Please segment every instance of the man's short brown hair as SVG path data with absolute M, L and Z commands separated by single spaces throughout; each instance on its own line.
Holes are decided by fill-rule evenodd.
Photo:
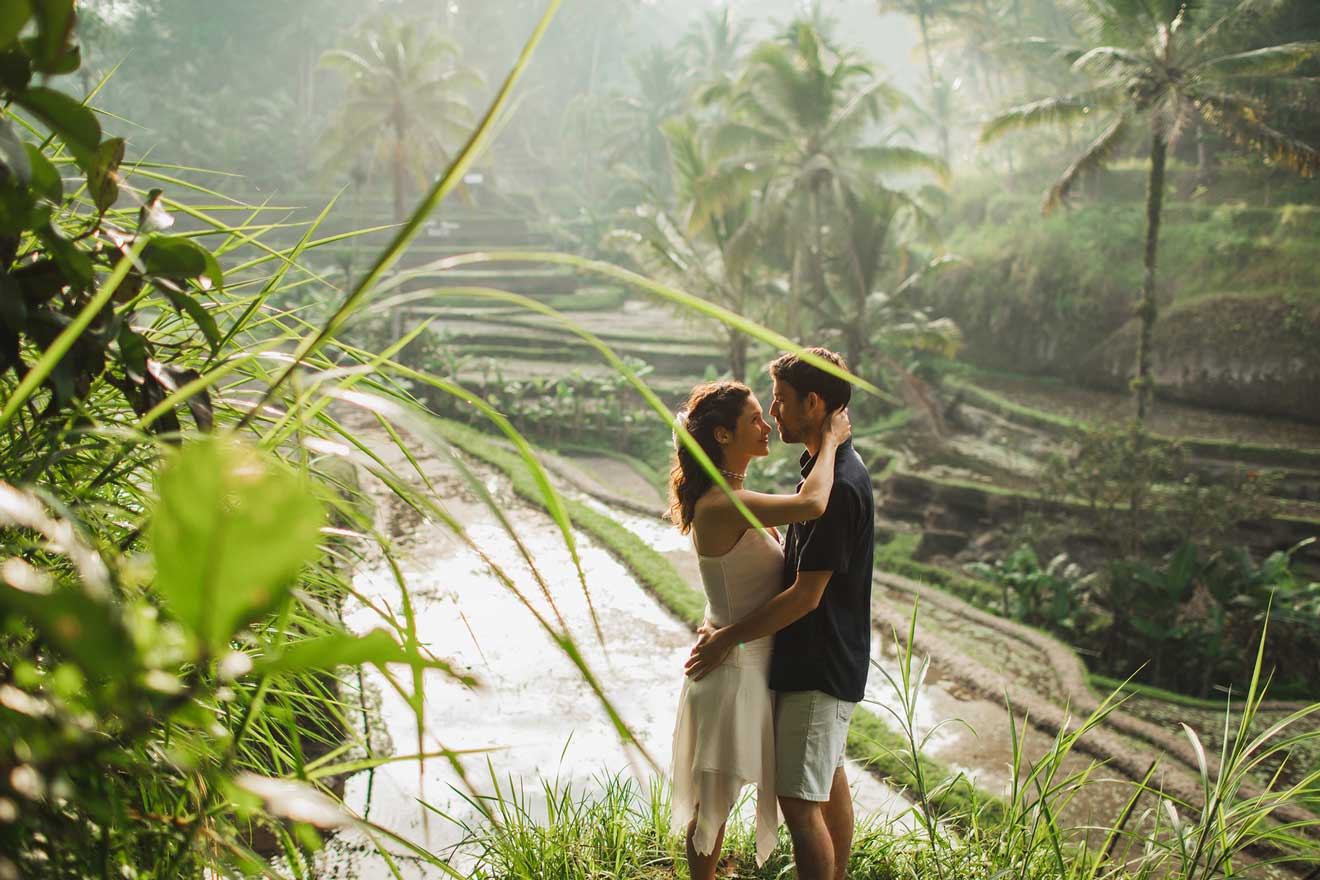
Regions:
M 849 403 L 851 396 L 851 384 L 847 381 L 829 373 L 795 354 L 783 354 L 770 364 L 770 371 L 773 378 L 790 386 L 801 396 L 814 392 L 824 401 L 827 413 L 836 411 Z M 805 351 L 843 370 L 848 369 L 844 360 L 839 354 L 822 347 L 812 347 Z

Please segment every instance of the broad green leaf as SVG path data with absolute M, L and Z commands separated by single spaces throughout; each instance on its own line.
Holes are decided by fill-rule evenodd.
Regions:
M 173 290 L 166 288 L 161 290 L 175 308 L 189 316 L 203 334 L 207 341 L 212 355 L 216 355 L 221 339 L 221 335 L 214 317 L 201 303 L 187 293 Z
M 149 353 L 146 340 L 143 336 L 132 330 L 126 322 L 121 327 L 118 336 L 118 341 L 121 357 L 121 363 L 127 377 L 136 384 L 141 384 L 145 378 Z
M 16 179 L 8 178 L 0 181 L 0 235 L 11 236 L 18 236 L 28 228 L 34 205 L 32 198 L 24 187 Z
M 30 57 L 16 45 L 8 49 L 0 50 L 0 87 L 12 92 L 19 92 L 27 87 L 32 77 L 32 69 Z
M 217 288 L 222 287 L 223 277 L 218 263 L 210 252 L 187 237 L 179 236 L 155 235 L 149 241 L 142 256 L 148 273 L 163 276 L 206 279 Z
M 0 48 L 8 48 L 17 38 L 19 33 L 30 18 L 32 11 L 29 0 L 0 0 Z
M 14 101 L 28 111 L 62 139 L 84 172 L 89 172 L 95 160 L 101 137 L 101 129 L 93 111 L 65 93 L 45 87 L 33 86 L 16 95 Z
M 46 248 L 50 256 L 64 274 L 67 282 L 87 288 L 92 287 L 95 281 L 94 268 L 90 258 L 72 242 L 64 236 L 61 230 L 48 224 L 43 228 L 36 229 L 36 234 Z
M 149 542 L 156 564 L 156 588 L 175 616 L 210 650 L 224 646 L 244 626 L 276 606 L 285 597 L 301 567 L 316 555 L 323 512 L 306 484 L 275 459 L 230 437 L 213 437 L 188 443 L 169 463 L 158 478 L 158 502 L 150 525 Z

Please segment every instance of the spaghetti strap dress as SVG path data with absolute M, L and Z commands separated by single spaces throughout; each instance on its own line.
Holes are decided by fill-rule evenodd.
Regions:
M 777 844 L 779 817 L 775 789 L 773 698 L 768 682 L 773 636 L 736 646 L 722 664 L 697 682 L 685 677 L 680 695 L 672 748 L 672 825 L 681 835 L 695 815 L 694 847 L 702 854 L 711 853 L 719 830 L 746 785 L 757 786 L 756 857 L 762 866 Z M 782 591 L 783 549 L 769 532 L 748 528 L 729 552 L 717 557 L 698 556 L 707 605 L 706 616 L 716 627 L 737 623 Z

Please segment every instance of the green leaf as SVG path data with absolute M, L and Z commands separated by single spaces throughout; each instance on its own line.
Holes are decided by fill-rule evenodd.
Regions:
M 7 120 L 0 119 L 0 160 L 24 186 L 28 185 L 31 179 L 31 165 L 28 153 L 23 142 L 16 136 Z
M 0 180 L 0 235 L 9 236 L 18 236 L 28 228 L 34 205 L 31 195 L 14 179 Z
M 0 608 L 21 615 L 40 632 L 43 639 L 56 646 L 82 667 L 89 677 L 100 678 L 106 676 L 125 678 L 132 674 L 133 651 L 125 650 L 131 640 L 111 606 L 94 599 L 78 588 L 64 584 L 47 593 L 33 593 L 0 583 Z
M 218 263 L 210 251 L 186 237 L 178 236 L 155 235 L 150 239 L 143 254 L 143 258 L 148 274 L 174 277 L 206 279 L 217 288 L 222 286 L 223 276 Z
M 74 0 L 38 0 L 35 10 L 38 28 L 36 37 L 29 43 L 28 49 L 37 70 L 51 74 L 69 72 L 67 56 L 73 48 L 70 39 L 74 23 Z
M 17 92 L 26 88 L 30 82 L 32 77 L 31 61 L 27 53 L 15 47 L 10 49 L 0 50 L 0 87 L 11 92 Z
M 59 172 L 40 149 L 34 144 L 24 142 L 24 147 L 26 151 L 31 174 L 30 189 L 38 196 L 56 205 L 62 202 L 64 194 L 62 177 Z
M 212 437 L 189 443 L 170 461 L 158 479 L 158 500 L 149 529 L 149 543 L 156 562 L 156 588 L 171 611 L 203 644 L 213 650 L 221 648 L 247 624 L 274 608 L 285 596 L 302 566 L 316 556 L 323 511 L 306 484 L 277 460 L 230 437 Z
M 32 114 L 43 124 L 62 139 L 84 172 L 89 172 L 95 161 L 101 137 L 100 125 L 92 111 L 77 100 L 64 93 L 45 87 L 33 86 L 14 96 L 14 101 Z
M 354 666 L 368 663 L 380 667 L 391 663 L 442 669 L 467 685 L 476 685 L 475 679 L 455 673 L 447 663 L 424 657 L 401 646 L 388 631 L 378 628 L 362 636 L 345 632 L 333 633 L 296 642 L 267 660 L 258 663 L 255 669 L 268 673 L 298 673 L 321 670 L 332 670 L 339 666 Z
M 132 330 L 126 322 L 121 327 L 118 336 L 118 341 L 121 357 L 121 363 L 127 377 L 136 384 L 142 384 L 145 379 L 149 354 L 146 338 Z
M 36 230 L 36 234 L 65 277 L 66 283 L 88 288 L 92 287 L 95 281 L 94 270 L 90 257 L 69 240 L 63 236 L 62 232 L 48 224 Z
M 30 17 L 32 12 L 31 6 L 28 0 L 0 0 L 0 48 L 7 48 L 13 44 L 22 29 Z
M 119 193 L 117 170 L 124 157 L 125 149 L 125 141 L 121 138 L 116 137 L 105 140 L 98 146 L 92 163 L 87 175 L 87 184 L 99 213 L 103 213 L 111 208 L 117 200 Z
M 222 337 L 215 320 L 209 311 L 193 297 L 184 292 L 163 288 L 162 292 L 165 296 L 177 310 L 188 315 L 202 332 L 208 343 L 212 357 L 217 353 Z

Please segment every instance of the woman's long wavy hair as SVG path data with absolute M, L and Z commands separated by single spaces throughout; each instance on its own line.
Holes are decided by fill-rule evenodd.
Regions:
M 718 426 L 733 432 L 752 392 L 745 384 L 734 381 L 723 381 L 699 385 L 693 390 L 678 417 L 696 442 L 717 467 L 724 467 L 723 450 L 714 435 Z M 690 531 L 697 501 L 715 482 L 692 453 L 675 433 L 675 456 L 670 475 L 670 518 L 685 535 Z

